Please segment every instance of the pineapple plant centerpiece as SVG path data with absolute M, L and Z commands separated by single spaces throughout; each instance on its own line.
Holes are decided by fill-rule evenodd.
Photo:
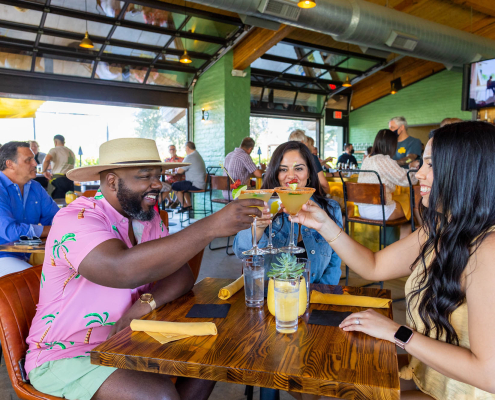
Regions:
M 299 317 L 305 313 L 307 306 L 307 292 L 305 279 L 302 275 L 304 270 L 304 264 L 298 263 L 296 256 L 290 253 L 283 253 L 278 257 L 277 262 L 271 264 L 271 270 L 266 274 L 269 278 L 267 297 L 267 304 L 269 312 L 275 316 L 275 287 L 277 287 L 277 291 L 297 285 L 299 288 L 298 315 Z

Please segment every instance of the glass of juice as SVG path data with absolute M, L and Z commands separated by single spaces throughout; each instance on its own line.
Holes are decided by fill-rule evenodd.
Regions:
M 274 191 L 274 189 L 261 189 L 257 190 L 241 190 L 241 193 L 238 197 L 238 199 L 258 199 L 268 203 L 268 202 Z M 257 217 L 253 215 L 254 219 L 252 225 L 252 248 L 242 253 L 244 255 L 262 255 L 266 253 L 263 250 L 259 248 L 257 244 L 256 231 Z M 256 207 L 262 211 L 264 207 Z
M 292 216 L 296 216 L 303 206 L 312 196 L 316 189 L 312 188 L 302 188 L 292 189 L 288 187 L 279 187 L 274 190 L 279 196 L 283 205 L 288 213 Z M 294 228 L 294 222 L 291 221 L 290 232 L 290 240 L 289 245 L 281 248 L 281 252 L 292 253 L 302 253 L 306 250 L 295 245 Z
M 245 292 L 246 307 L 256 308 L 263 307 L 264 303 L 264 258 L 261 256 L 254 256 L 243 259 L 244 286 Z
M 296 332 L 298 328 L 299 296 L 300 279 L 299 277 L 295 279 L 283 279 L 275 278 L 274 281 L 275 316 L 276 322 L 276 328 L 277 332 L 288 334 Z
M 271 218 L 269 222 L 268 243 L 266 247 L 261 249 L 267 254 L 277 254 L 282 251 L 278 248 L 274 248 L 272 241 L 272 225 L 273 219 L 278 212 L 279 211 L 281 202 L 279 197 L 276 195 L 271 197 L 268 203 L 270 210 Z

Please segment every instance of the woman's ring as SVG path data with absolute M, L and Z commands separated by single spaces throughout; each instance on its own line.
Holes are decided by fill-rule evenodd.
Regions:
M 357 318 L 355 321 L 356 326 L 357 325 L 360 325 L 360 320 Z

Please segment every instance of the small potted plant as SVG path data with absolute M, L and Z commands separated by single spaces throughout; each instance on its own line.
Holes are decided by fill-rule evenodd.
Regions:
M 275 316 L 275 287 L 283 291 L 284 287 L 288 289 L 297 285 L 299 287 L 298 304 L 298 317 L 305 313 L 307 306 L 307 298 L 306 283 L 302 274 L 304 270 L 304 264 L 298 263 L 295 255 L 288 253 L 283 253 L 278 258 L 276 263 L 271 263 L 271 269 L 267 275 L 270 279 L 268 285 L 267 302 L 268 308 L 270 313 Z

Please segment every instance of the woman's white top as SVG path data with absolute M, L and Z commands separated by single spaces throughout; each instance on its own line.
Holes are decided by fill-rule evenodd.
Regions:
M 387 155 L 382 155 L 380 154 L 365 158 L 361 166 L 361 170 L 372 170 L 378 172 L 379 175 L 382 182 L 385 186 L 385 196 L 386 204 L 389 205 L 393 204 L 392 195 L 396 188 L 396 186 L 409 186 L 407 175 L 408 170 L 400 167 L 398 163 Z M 379 184 L 378 179 L 374 173 L 359 173 L 358 183 L 372 183 Z M 411 174 L 411 181 L 413 185 L 418 183 L 418 181 L 414 174 Z

